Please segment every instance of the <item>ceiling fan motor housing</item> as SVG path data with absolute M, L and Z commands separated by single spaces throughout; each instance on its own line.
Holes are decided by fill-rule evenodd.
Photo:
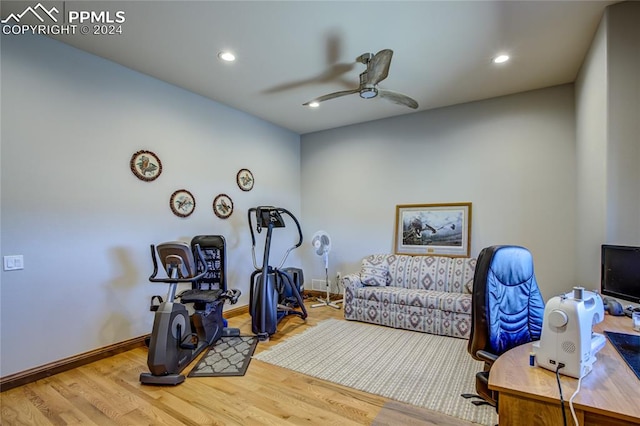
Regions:
M 376 89 L 375 85 L 368 82 L 368 73 L 369 72 L 365 71 L 360 74 L 360 89 L 359 94 L 361 98 L 366 99 L 370 99 L 376 97 L 378 94 L 377 87 Z
M 357 61 L 361 63 L 366 65 L 370 61 L 373 56 L 373 54 L 371 53 L 364 53 L 357 58 Z

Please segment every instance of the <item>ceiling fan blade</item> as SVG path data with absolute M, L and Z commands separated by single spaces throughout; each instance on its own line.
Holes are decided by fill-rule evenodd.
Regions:
M 418 105 L 417 101 L 401 93 L 393 91 L 378 88 L 378 96 L 389 100 L 397 104 L 403 105 L 409 107 L 413 109 L 417 109 Z
M 389 49 L 384 49 L 377 53 L 369 61 L 367 69 L 367 83 L 370 84 L 375 85 L 387 78 L 393 53 L 393 51 Z
M 351 90 L 343 91 L 336 92 L 319 97 L 307 102 L 302 105 L 304 106 L 308 106 L 311 102 L 316 102 L 320 103 L 328 100 L 344 96 L 354 94 L 359 92 L 359 89 L 355 89 Z

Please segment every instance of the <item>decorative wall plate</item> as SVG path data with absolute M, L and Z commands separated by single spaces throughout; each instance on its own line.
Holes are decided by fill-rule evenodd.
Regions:
M 140 179 L 146 181 L 153 181 L 162 173 L 162 165 L 160 160 L 156 155 L 156 154 L 150 151 L 141 150 L 132 155 L 130 162 L 130 168 L 134 175 Z
M 233 202 L 229 196 L 225 194 L 220 194 L 214 198 L 213 204 L 213 208 L 214 212 L 219 218 L 226 219 L 232 214 L 233 210 Z
M 237 174 L 237 183 L 241 190 L 245 191 L 249 191 L 253 188 L 254 184 L 254 178 L 252 172 L 248 169 L 241 169 Z
M 174 214 L 180 217 L 187 217 L 192 214 L 195 208 L 196 204 L 195 199 L 192 194 L 188 191 L 184 189 L 176 190 L 171 196 L 170 201 L 170 207 Z

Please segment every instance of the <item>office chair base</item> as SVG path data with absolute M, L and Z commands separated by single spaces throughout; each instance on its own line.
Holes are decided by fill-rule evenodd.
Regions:
M 480 399 L 481 400 L 477 400 L 471 401 L 471 403 L 477 406 L 486 405 L 494 406 L 494 405 L 484 399 L 479 395 L 477 394 L 473 394 L 465 393 L 460 395 L 465 399 L 476 398 Z

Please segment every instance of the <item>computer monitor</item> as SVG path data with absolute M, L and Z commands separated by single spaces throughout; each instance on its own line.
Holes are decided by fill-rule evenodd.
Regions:
M 602 245 L 601 254 L 601 290 L 602 294 L 622 299 L 634 303 L 640 303 L 640 247 L 611 245 Z

